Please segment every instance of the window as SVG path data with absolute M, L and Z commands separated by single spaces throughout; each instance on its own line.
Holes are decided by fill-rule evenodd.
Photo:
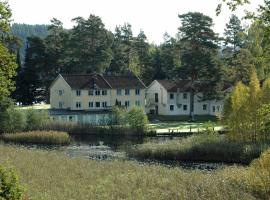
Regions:
M 216 112 L 215 106 L 212 107 L 213 112 Z
M 158 93 L 155 93 L 155 102 L 158 103 Z
M 64 92 L 64 90 L 59 90 L 58 92 L 59 96 L 62 96 Z
M 69 116 L 69 121 L 72 122 L 73 120 L 73 116 Z
M 129 89 L 125 89 L 125 95 L 130 95 L 130 90 Z
M 118 106 L 121 106 L 121 101 L 116 102 L 118 103 Z
M 77 96 L 81 96 L 81 90 L 76 90 L 76 94 Z
M 174 111 L 174 105 L 170 105 L 170 111 Z
M 129 101 L 125 101 L 125 107 L 129 107 L 130 103 L 129 105 Z
M 183 110 L 186 111 L 187 109 L 187 105 L 183 105 Z
M 140 106 L 140 101 L 138 100 L 136 100 L 135 103 L 136 106 Z
M 107 107 L 107 102 L 102 102 L 102 107 Z
M 174 99 L 174 94 L 172 93 L 170 93 L 170 99 Z
M 187 93 L 183 93 L 183 99 L 187 99 Z
M 100 106 L 100 102 L 96 102 L 95 104 L 98 109 Z
M 221 111 L 220 110 L 220 106 L 217 106 L 217 112 Z
M 203 104 L 203 109 L 204 111 L 207 110 L 207 104 Z
M 64 102 L 59 102 L 59 108 L 62 109 L 64 104 Z
M 92 108 L 94 107 L 94 103 L 93 102 L 89 102 L 89 107 Z
M 81 102 L 76 102 L 76 108 L 81 108 Z
M 102 95 L 105 96 L 107 95 L 107 90 L 102 90 Z
M 96 90 L 95 93 L 96 96 L 99 96 L 100 94 L 100 90 Z
M 140 89 L 136 89 L 135 92 L 136 95 L 140 95 Z
M 117 95 L 119 95 L 120 97 L 121 93 L 121 89 L 117 89 Z
M 88 93 L 89 96 L 93 96 L 94 95 L 94 91 L 93 90 L 89 90 Z

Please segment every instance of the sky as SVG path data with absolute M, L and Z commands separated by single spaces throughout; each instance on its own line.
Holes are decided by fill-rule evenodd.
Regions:
M 50 24 L 51 18 L 56 18 L 63 22 L 65 28 L 70 28 L 74 25 L 70 20 L 79 16 L 86 18 L 91 14 L 97 15 L 101 18 L 107 29 L 108 29 L 114 32 L 116 25 L 123 25 L 126 21 L 132 25 L 133 35 L 137 35 L 141 29 L 144 31 L 150 43 L 160 44 L 163 40 L 163 36 L 165 32 L 172 36 L 176 36 L 177 30 L 181 23 L 177 15 L 195 11 L 200 12 L 213 18 L 214 24 L 214 30 L 218 33 L 222 34 L 226 23 L 228 22 L 232 12 L 225 7 L 223 7 L 222 13 L 218 16 L 215 15 L 215 10 L 218 4 L 222 0 L 75 0 L 8 0 L 11 9 L 13 14 L 13 23 L 42 24 Z M 259 4 L 262 4 L 263 0 L 251 0 L 251 4 L 239 9 L 234 13 L 240 18 L 244 16 L 244 10 L 255 11 Z M 244 20 L 242 24 L 248 24 Z

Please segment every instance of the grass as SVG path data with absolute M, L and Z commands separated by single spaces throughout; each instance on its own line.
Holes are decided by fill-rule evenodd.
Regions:
M 201 131 L 206 128 L 215 129 L 215 130 L 220 129 L 223 127 L 219 126 L 217 122 L 211 122 L 207 121 L 209 122 L 163 122 L 153 123 L 149 125 L 149 128 L 156 131 L 158 133 L 168 133 L 170 128 L 170 130 L 177 130 L 183 132 L 190 132 L 190 128 L 192 132 L 198 132 L 198 130 Z
M 252 190 L 248 190 L 243 183 L 242 178 L 246 173 L 246 168 L 242 167 L 231 167 L 213 172 L 189 171 L 178 168 L 169 168 L 157 165 L 143 165 L 128 161 L 95 161 L 78 158 L 71 159 L 60 153 L 37 150 L 29 150 L 22 148 L 4 145 L 0 145 L 0 165 L 11 165 L 15 167 L 22 183 L 26 187 L 27 191 L 26 195 L 32 199 L 43 200 L 71 200 L 94 199 L 132 199 L 141 200 L 145 199 L 149 200 L 164 199 L 187 199 L 191 200 L 196 199 L 220 199 L 224 200 L 229 199 L 257 199 L 252 193 Z M 239 179 L 236 179 L 236 174 Z
M 2 135 L 1 138 L 2 140 L 6 142 L 19 143 L 29 143 L 34 144 L 53 145 L 65 145 L 70 143 L 71 139 L 69 135 L 65 132 L 47 131 L 32 131 L 30 132 L 8 133 Z
M 150 121 L 157 120 L 165 122 L 176 122 L 183 121 L 185 122 L 190 120 L 190 116 L 186 115 L 172 115 L 174 116 L 166 115 L 156 115 L 148 114 L 148 118 Z M 216 116 L 208 115 L 195 115 L 194 117 L 196 122 L 208 122 L 209 120 L 212 121 L 218 121 L 218 118 Z
M 34 104 L 36 105 L 26 106 L 16 106 L 17 109 L 22 110 L 36 109 L 41 110 L 39 109 L 43 110 L 47 110 L 50 109 L 50 104 Z
M 139 145 L 135 148 L 130 151 L 129 155 L 136 158 L 141 159 L 169 160 L 184 161 L 199 161 L 216 162 L 239 163 L 246 164 L 250 163 L 253 159 L 259 157 L 262 151 L 268 148 L 270 144 L 268 143 L 259 144 L 245 143 L 227 141 L 223 135 L 209 134 L 202 134 L 200 135 L 194 135 L 187 138 L 175 140 L 167 141 L 163 143 L 147 143 Z

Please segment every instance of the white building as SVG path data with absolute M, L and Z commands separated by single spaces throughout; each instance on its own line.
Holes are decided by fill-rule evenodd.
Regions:
M 146 112 L 151 114 L 164 115 L 190 115 L 191 102 L 190 93 L 192 85 L 190 80 L 182 80 L 175 82 L 168 80 L 154 80 L 149 86 L 146 91 Z M 201 97 L 203 96 L 202 90 L 205 88 L 201 88 L 201 91 L 195 92 L 194 99 L 194 115 L 210 115 L 217 116 L 222 114 L 223 108 L 224 100 L 211 100 L 201 101 Z

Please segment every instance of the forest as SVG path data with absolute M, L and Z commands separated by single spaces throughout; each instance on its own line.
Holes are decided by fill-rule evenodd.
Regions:
M 226 26 L 223 35 L 216 34 L 213 29 L 213 19 L 199 12 L 189 12 L 178 16 L 179 22 L 178 32 L 176 36 L 171 36 L 164 32 L 164 40 L 160 45 L 149 43 L 145 34 L 142 29 L 138 35 L 134 35 L 131 24 L 127 23 L 116 27 L 114 32 L 107 29 L 102 21 L 101 17 L 90 14 L 88 18 L 77 17 L 72 20 L 75 24 L 72 29 L 65 29 L 62 22 L 53 18 L 50 25 L 39 25 L 13 24 L 11 31 L 5 38 L 6 46 L 17 55 L 17 75 L 14 79 L 16 90 L 12 92 L 12 97 L 18 102 L 24 105 L 48 101 L 48 88 L 58 74 L 85 73 L 134 74 L 141 78 L 147 85 L 155 79 L 190 79 L 194 81 L 204 81 L 205 87 L 209 87 L 209 92 L 204 96 L 208 98 L 221 97 L 224 86 L 235 85 L 239 80 L 245 83 L 249 82 L 249 75 L 254 68 L 257 72 L 260 80 L 264 80 L 269 74 L 269 30 L 269 21 L 265 16 L 270 9 L 270 5 L 267 0 L 265 5 L 261 6 L 255 15 L 249 16 L 252 23 L 247 27 L 243 27 L 241 20 L 236 15 L 232 15 Z

